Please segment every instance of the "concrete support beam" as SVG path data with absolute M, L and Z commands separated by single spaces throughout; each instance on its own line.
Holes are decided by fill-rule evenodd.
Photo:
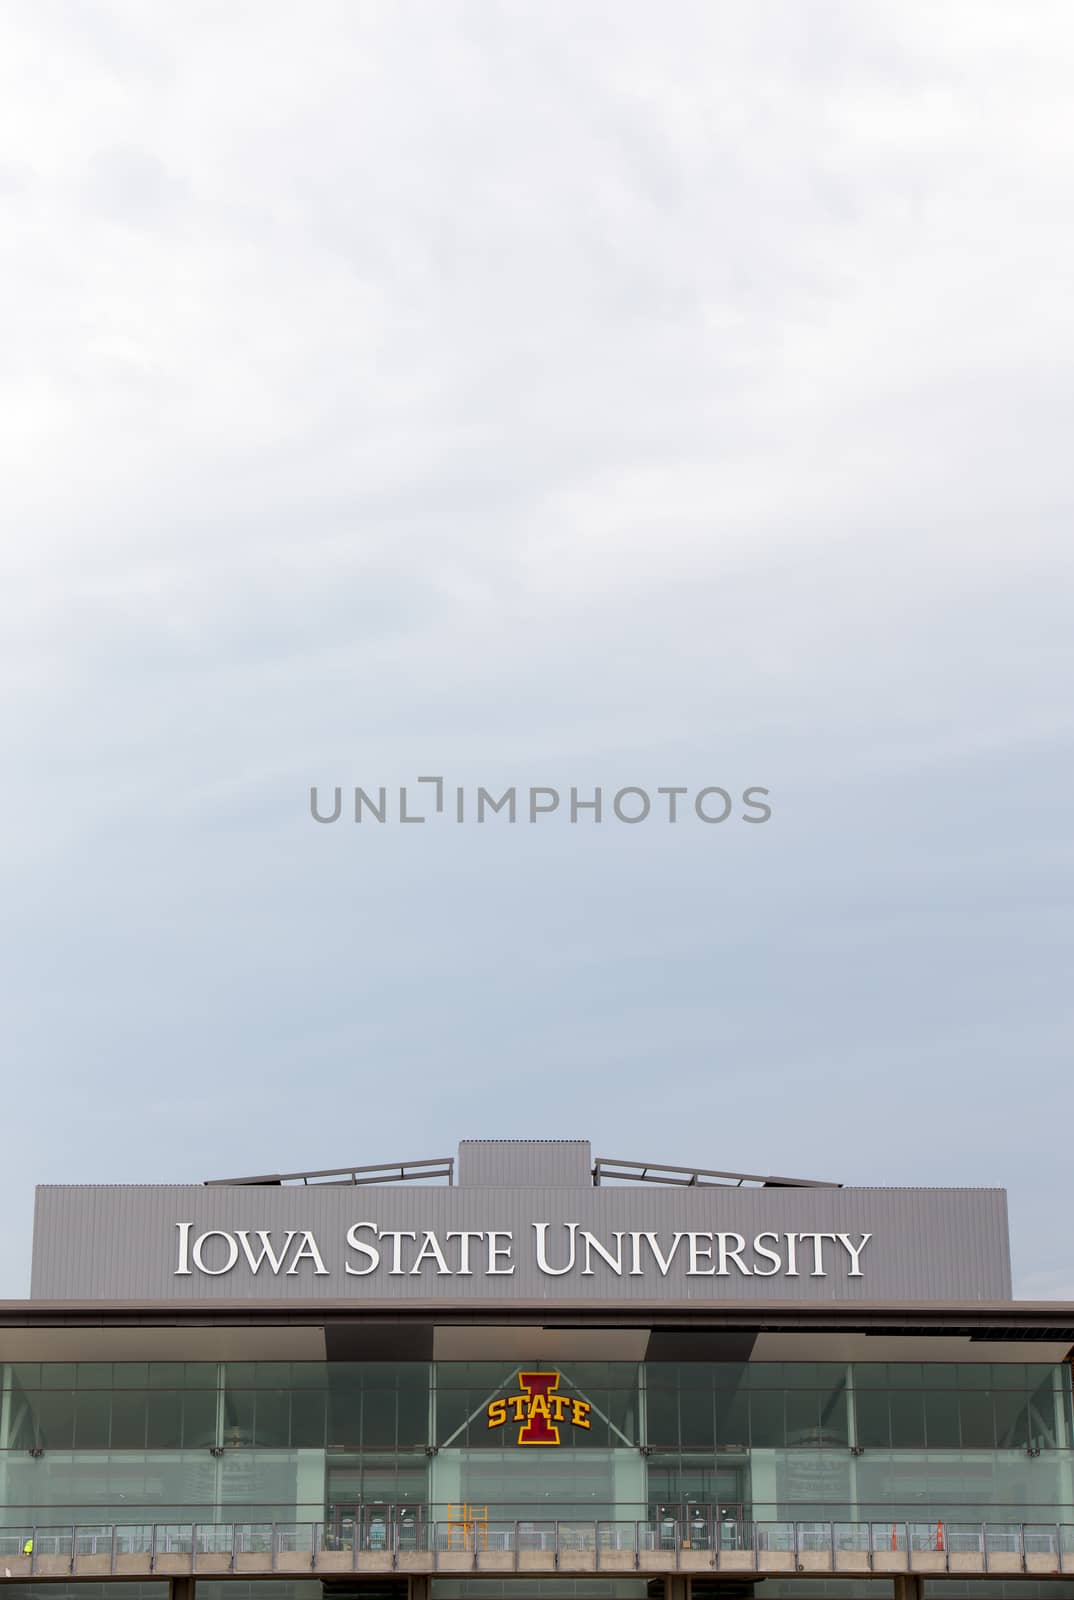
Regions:
M 410 1575 L 408 1582 L 408 1600 L 429 1600 L 431 1578 L 426 1575 Z
M 894 1585 L 893 1600 L 923 1600 L 924 1580 L 922 1576 L 917 1574 L 895 1574 L 894 1579 Z
M 195 1600 L 195 1578 L 191 1576 L 177 1576 L 170 1579 L 170 1587 L 169 1600 Z
M 691 1600 L 692 1579 L 688 1574 L 678 1573 L 665 1574 L 664 1583 L 664 1600 Z

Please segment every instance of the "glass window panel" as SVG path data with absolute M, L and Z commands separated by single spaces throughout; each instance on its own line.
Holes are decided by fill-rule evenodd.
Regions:
M 126 1389 L 143 1390 L 148 1387 L 148 1362 L 134 1362 L 132 1363 L 113 1363 L 113 1383 L 114 1389 Z
M 816 1444 L 819 1421 L 819 1397 L 815 1390 L 799 1390 L 789 1389 L 786 1395 L 786 1442 L 791 1446 L 805 1443 Z
M 184 1394 L 182 1402 L 184 1448 L 210 1447 L 216 1444 L 217 1394 L 213 1391 L 189 1391 Z
M 826 1445 L 844 1444 L 848 1443 L 848 1399 L 845 1389 L 831 1394 L 821 1394 L 821 1442 Z
M 361 1394 L 359 1390 L 341 1392 L 334 1390 L 330 1397 L 328 1432 L 328 1445 L 358 1448 L 361 1443 Z
M 995 1429 L 991 1394 L 987 1391 L 979 1392 L 963 1391 L 960 1395 L 961 1437 L 963 1449 L 993 1449 L 995 1442 Z
M 932 1391 L 924 1395 L 926 1442 L 928 1449 L 958 1449 L 960 1445 L 960 1397 L 957 1391 L 942 1392 Z
M 219 1375 L 219 1364 L 214 1362 L 186 1362 L 185 1367 L 185 1385 L 187 1389 L 217 1390 Z M 284 1362 L 283 1367 L 285 1375 L 281 1383 L 281 1388 L 289 1385 L 288 1364 Z
M 151 1388 L 166 1389 L 179 1389 L 185 1385 L 185 1363 L 177 1362 L 151 1362 L 149 1366 L 149 1384 Z
M 897 1448 L 923 1448 L 925 1444 L 924 1414 L 923 1395 L 919 1392 L 898 1392 L 891 1395 L 891 1413 L 892 1445 Z
M 853 1379 L 855 1389 L 878 1389 L 883 1390 L 887 1388 L 887 1367 L 885 1363 L 856 1363 L 853 1368 Z
M 83 1362 L 77 1365 L 76 1385 L 80 1389 L 112 1389 L 112 1363 L 87 1363 Z
M 46 1363 L 41 1364 L 41 1384 L 43 1389 L 74 1389 L 76 1381 L 76 1369 L 74 1363 Z
M 290 1420 L 290 1394 L 286 1391 L 261 1390 L 256 1394 L 254 1444 L 260 1448 L 287 1448 L 289 1444 Z
M 714 1369 L 715 1384 L 717 1388 L 736 1390 L 748 1383 L 748 1363 L 720 1363 Z
M 75 1432 L 74 1443 L 76 1449 L 107 1449 L 109 1444 L 111 1403 L 111 1394 L 106 1390 L 94 1390 L 77 1393 L 75 1403 Z
M 43 1391 L 31 1397 L 36 1424 L 35 1432 L 39 1443 L 51 1449 L 68 1449 L 72 1446 L 74 1430 L 74 1391 Z
M 144 1449 L 146 1441 L 147 1415 L 147 1394 L 136 1390 L 121 1390 L 112 1395 L 112 1426 L 111 1443 L 113 1449 Z
M 918 1389 L 922 1388 L 922 1371 L 920 1363 L 909 1362 L 901 1363 L 892 1362 L 888 1364 L 888 1381 L 891 1389 L 905 1389 L 909 1388 Z
M 180 1449 L 182 1440 L 181 1409 L 181 1394 L 176 1391 L 151 1391 L 148 1396 L 147 1419 L 147 1444 L 150 1449 Z
M 398 1443 L 401 1448 L 424 1446 L 427 1442 L 429 1409 L 428 1394 L 424 1385 L 419 1388 L 406 1387 L 400 1390 L 398 1396 Z
M 323 1392 L 301 1390 L 291 1394 L 291 1408 L 292 1447 L 297 1448 L 323 1448 L 325 1444 L 326 1397 Z
M 1026 1386 L 1026 1368 L 1024 1363 L 991 1363 L 991 1385 L 992 1389 L 1024 1390 Z
M 927 1388 L 949 1390 L 955 1388 L 957 1383 L 957 1366 L 953 1363 L 929 1362 L 922 1365 L 923 1386 Z
M 881 1390 L 863 1390 L 858 1389 L 854 1397 L 857 1443 L 867 1448 L 889 1448 L 891 1444 L 891 1426 L 888 1394 Z
M 716 1398 L 716 1417 L 717 1441 L 722 1448 L 736 1447 L 747 1448 L 749 1440 L 748 1399 L 744 1392 L 718 1392 Z
M 1007 1390 L 996 1393 L 993 1397 L 997 1447 L 1002 1449 L 1025 1448 L 1029 1439 L 1030 1430 L 1028 1414 L 1027 1399 L 1024 1393 Z
M 784 1445 L 786 1436 L 784 1413 L 784 1395 L 782 1391 L 756 1391 L 750 1395 L 750 1443 L 753 1448 L 776 1448 Z
M 396 1443 L 396 1393 L 390 1389 L 381 1391 L 366 1389 L 363 1398 L 362 1423 L 362 1441 L 364 1448 L 392 1446 Z
M 782 1389 L 784 1385 L 784 1363 L 780 1362 L 750 1363 L 748 1371 L 750 1388 L 761 1389 L 771 1388 Z
M 323 1389 L 328 1386 L 328 1369 L 326 1364 L 321 1362 L 291 1362 L 291 1381 L 292 1388 Z
M 715 1443 L 715 1428 L 713 1402 L 713 1395 L 710 1390 L 700 1391 L 685 1390 L 681 1395 L 680 1414 L 681 1440 L 684 1447 L 701 1448 L 713 1448 Z
M 648 1389 L 646 1398 L 649 1443 L 656 1445 L 679 1445 L 678 1395 L 673 1391 L 662 1389 Z
M 254 1439 L 255 1398 L 254 1391 L 229 1391 L 224 1396 L 224 1419 L 223 1446 L 231 1448 L 250 1447 Z
M 257 1365 L 253 1362 L 230 1362 L 225 1363 L 225 1384 L 226 1388 L 249 1389 L 255 1386 Z
M 817 1362 L 788 1362 L 783 1364 L 784 1386 L 789 1389 L 793 1388 L 814 1390 L 818 1387 L 817 1368 Z
M 38 1389 L 42 1386 L 41 1381 L 41 1363 L 16 1363 L 11 1366 L 12 1379 L 13 1383 L 25 1389 Z
M 290 1388 L 290 1362 L 281 1362 L 258 1361 L 255 1365 L 255 1386 L 262 1389 L 267 1388 L 281 1390 Z
M 1057 1398 L 1052 1373 L 1048 1372 L 1046 1378 L 1035 1387 L 1029 1398 L 1029 1428 L 1030 1442 L 1042 1447 L 1055 1447 L 1057 1440 L 1056 1417 L 1056 1401 L 1062 1402 L 1062 1390 Z M 1039 1369 L 1030 1368 L 1031 1373 Z

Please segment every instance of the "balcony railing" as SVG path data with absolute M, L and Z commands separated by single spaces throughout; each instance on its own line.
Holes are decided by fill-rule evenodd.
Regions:
M 797 1573 L 826 1571 L 852 1573 L 915 1571 L 964 1573 L 1023 1572 L 1042 1577 L 1074 1574 L 1074 1524 L 946 1522 L 676 1521 L 669 1518 L 657 1522 L 557 1520 L 434 1522 L 372 1520 L 359 1527 L 297 1522 L 205 1524 L 135 1523 L 96 1525 L 32 1525 L 0 1529 L 0 1558 L 10 1575 L 96 1577 L 110 1574 L 296 1572 L 399 1569 L 413 1571 L 663 1571 L 671 1569 Z

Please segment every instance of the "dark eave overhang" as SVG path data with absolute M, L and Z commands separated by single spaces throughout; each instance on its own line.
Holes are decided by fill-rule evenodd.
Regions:
M 454 1326 L 540 1326 L 546 1328 L 710 1328 L 755 1332 L 866 1333 L 1074 1343 L 1074 1303 L 1017 1301 L 1006 1302 L 800 1303 L 787 1301 L 769 1304 L 743 1301 L 701 1304 L 695 1301 L 650 1305 L 588 1300 L 573 1306 L 540 1302 L 486 1303 L 329 1300 L 285 1303 L 264 1301 L 149 1302 L 24 1300 L 0 1302 L 0 1328 L 321 1327 L 360 1323 Z

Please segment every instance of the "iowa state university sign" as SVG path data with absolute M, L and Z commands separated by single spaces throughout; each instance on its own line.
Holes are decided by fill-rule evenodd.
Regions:
M 36 1298 L 133 1301 L 346 1300 L 389 1303 L 644 1304 L 733 1301 L 1002 1300 L 1011 1296 L 1005 1196 L 1001 1190 L 785 1189 L 651 1189 L 598 1187 L 376 1187 L 218 1187 L 162 1186 L 44 1186 L 37 1191 L 32 1293 Z
M 646 1276 L 651 1273 L 666 1279 L 680 1255 L 686 1277 L 829 1277 L 863 1278 L 862 1258 L 873 1234 L 822 1230 L 762 1231 L 751 1239 L 733 1230 L 678 1230 L 664 1235 L 653 1230 L 615 1230 L 603 1236 L 572 1221 L 556 1225 L 536 1221 L 526 1242 L 536 1271 L 546 1277 Z M 359 1221 L 347 1227 L 341 1265 L 345 1277 L 421 1277 L 427 1265 L 439 1277 L 510 1277 L 516 1273 L 516 1238 L 512 1229 L 450 1229 L 446 1231 L 382 1228 L 372 1221 Z M 253 1275 L 331 1277 L 336 1253 L 324 1248 L 312 1230 L 198 1229 L 192 1221 L 177 1222 L 175 1276 L 220 1278 L 242 1267 Z

